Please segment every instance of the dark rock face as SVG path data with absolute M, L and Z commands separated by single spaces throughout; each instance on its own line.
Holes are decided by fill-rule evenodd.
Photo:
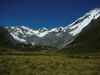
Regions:
M 68 31 L 64 32 L 60 31 L 58 32 L 54 32 L 48 33 L 45 37 L 41 38 L 41 40 L 36 44 L 44 45 L 48 45 L 60 48 L 69 43 L 69 42 L 75 37 L 70 34 L 69 33 Z
M 1 44 L 3 42 L 11 43 L 15 43 L 17 41 L 15 40 L 14 39 L 10 34 L 7 29 L 6 29 L 0 25 L 0 40 Z

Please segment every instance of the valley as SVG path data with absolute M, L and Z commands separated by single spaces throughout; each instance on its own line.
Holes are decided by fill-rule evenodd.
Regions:
M 60 27 L 49 29 L 48 29 L 44 27 L 40 29 L 35 30 L 27 27 L 26 26 L 22 26 L 8 27 L 4 28 L 4 27 L 0 25 L 0 75 L 100 75 L 100 8 L 96 8 L 87 13 L 82 17 L 76 20 L 76 21 L 69 25 L 65 27 Z

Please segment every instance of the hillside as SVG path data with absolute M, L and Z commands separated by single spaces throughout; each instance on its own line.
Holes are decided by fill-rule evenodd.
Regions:
M 3 42 L 10 43 L 15 43 L 17 41 L 15 40 L 14 39 L 10 34 L 7 29 L 6 29 L 0 25 L 0 43 L 5 43 Z
M 90 24 L 84 28 L 81 32 L 77 37 L 78 38 L 74 38 L 76 39 L 68 45 L 64 47 L 64 48 L 60 50 L 60 52 L 73 53 L 91 53 L 100 52 L 100 17 L 96 20 L 92 20 Z

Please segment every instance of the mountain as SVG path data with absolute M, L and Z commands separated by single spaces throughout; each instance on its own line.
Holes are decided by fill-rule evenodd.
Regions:
M 3 27 L 0 25 L 0 43 L 15 43 L 17 41 L 15 40 L 14 39 L 8 31 L 8 30 Z
M 94 20 L 92 20 L 90 24 L 84 28 L 83 29 L 80 33 L 74 40 L 74 41 L 70 43 L 70 44 L 66 46 L 62 49 L 61 48 L 61 52 L 68 53 L 91 53 L 100 52 L 100 16 L 98 19 Z
M 92 20 L 97 19 L 100 15 L 100 8 L 96 8 L 90 11 L 90 12 L 85 14 L 84 16 L 76 20 L 76 21 L 69 25 L 65 27 L 60 27 L 49 29 L 48 29 L 44 27 L 40 29 L 35 30 L 27 27 L 25 26 L 20 26 L 10 27 L 6 27 L 6 29 L 10 32 L 14 39 L 18 40 L 19 41 L 27 44 L 38 45 L 44 45 L 42 46 L 46 45 L 56 47 L 61 48 L 70 43 L 76 38 L 83 28 L 87 26 Z

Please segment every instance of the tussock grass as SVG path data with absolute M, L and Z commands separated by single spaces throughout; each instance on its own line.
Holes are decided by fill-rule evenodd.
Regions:
M 4 55 L 0 56 L 0 75 L 99 75 L 100 73 L 100 59 L 94 59 L 78 58 L 70 58 L 66 56 L 57 55 L 55 56 L 22 56 L 18 55 L 20 56 L 12 55 Z

